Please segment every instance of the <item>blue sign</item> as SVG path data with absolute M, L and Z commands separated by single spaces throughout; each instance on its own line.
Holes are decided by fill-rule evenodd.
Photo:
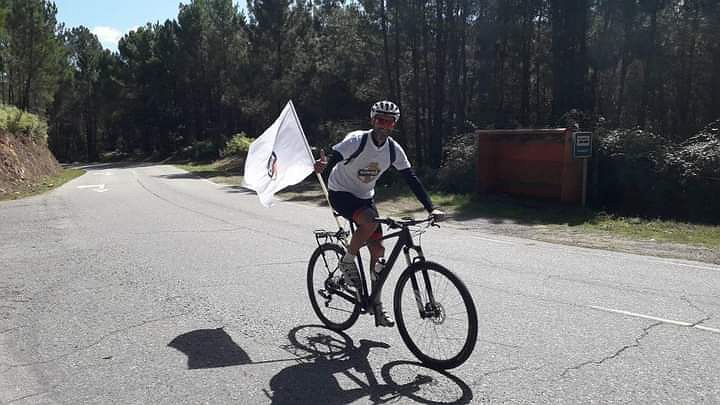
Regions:
M 592 157 L 592 132 L 574 132 L 573 135 L 573 159 L 584 159 Z

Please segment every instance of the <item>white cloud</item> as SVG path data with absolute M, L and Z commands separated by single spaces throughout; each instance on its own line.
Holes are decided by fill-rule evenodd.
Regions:
M 124 36 L 123 32 L 113 27 L 105 26 L 97 26 L 92 28 L 91 32 L 96 35 L 103 46 L 108 49 L 117 50 L 118 41 Z

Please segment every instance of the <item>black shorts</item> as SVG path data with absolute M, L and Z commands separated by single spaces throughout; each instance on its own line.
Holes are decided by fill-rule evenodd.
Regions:
M 358 213 L 366 209 L 371 209 L 378 213 L 373 199 L 361 199 L 348 192 L 344 192 L 329 190 L 329 195 L 330 203 L 333 209 L 342 216 L 349 220 L 357 222 L 354 217 Z

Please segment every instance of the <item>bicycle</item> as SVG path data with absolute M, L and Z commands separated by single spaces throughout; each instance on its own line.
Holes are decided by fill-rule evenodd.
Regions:
M 438 226 L 433 217 L 418 220 L 407 218 L 397 220 L 390 218 L 377 218 L 376 222 L 396 231 L 382 237 L 383 240 L 397 238 L 395 244 L 387 260 L 382 273 L 373 275 L 377 278 L 373 292 L 369 292 L 362 260 L 359 254 L 357 262 L 361 280 L 359 289 L 347 285 L 337 265 L 344 255 L 350 233 L 342 228 L 335 232 L 320 230 L 313 231 L 319 247 L 312 254 L 308 265 L 307 285 L 311 303 L 315 313 L 328 328 L 337 331 L 342 331 L 352 327 L 361 313 L 370 314 L 372 305 L 401 253 L 405 256 L 407 266 L 398 279 L 393 296 L 394 312 L 400 336 L 408 348 L 422 363 L 437 369 L 452 369 L 464 363 L 472 353 L 477 339 L 477 315 L 474 302 L 464 283 L 451 271 L 439 264 L 425 259 L 420 243 L 415 243 L 411 229 L 419 236 L 432 226 Z M 467 321 L 458 337 L 448 337 L 443 334 L 452 331 L 459 321 Z M 448 348 L 448 344 L 460 342 L 459 349 Z M 441 344 L 426 341 L 435 338 L 442 339 Z M 353 233 L 355 228 L 351 221 L 350 228 Z

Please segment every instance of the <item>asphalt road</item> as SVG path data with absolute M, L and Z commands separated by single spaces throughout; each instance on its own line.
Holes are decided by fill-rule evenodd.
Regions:
M 270 209 L 262 208 L 253 194 L 196 178 L 170 166 L 96 166 L 81 177 L 48 194 L 17 201 L 0 203 L 0 404 L 85 403 L 166 404 L 191 403 L 451 403 L 720 403 L 720 266 L 553 245 L 470 230 L 472 223 L 448 223 L 423 235 L 423 247 L 428 258 L 444 264 L 465 280 L 477 304 L 480 329 L 476 350 L 464 365 L 445 374 L 420 366 L 393 329 L 376 328 L 367 315 L 343 335 L 319 327 L 305 290 L 306 262 L 315 246 L 312 230 L 335 227 L 327 208 L 283 202 Z M 384 291 L 389 306 L 393 278 Z

